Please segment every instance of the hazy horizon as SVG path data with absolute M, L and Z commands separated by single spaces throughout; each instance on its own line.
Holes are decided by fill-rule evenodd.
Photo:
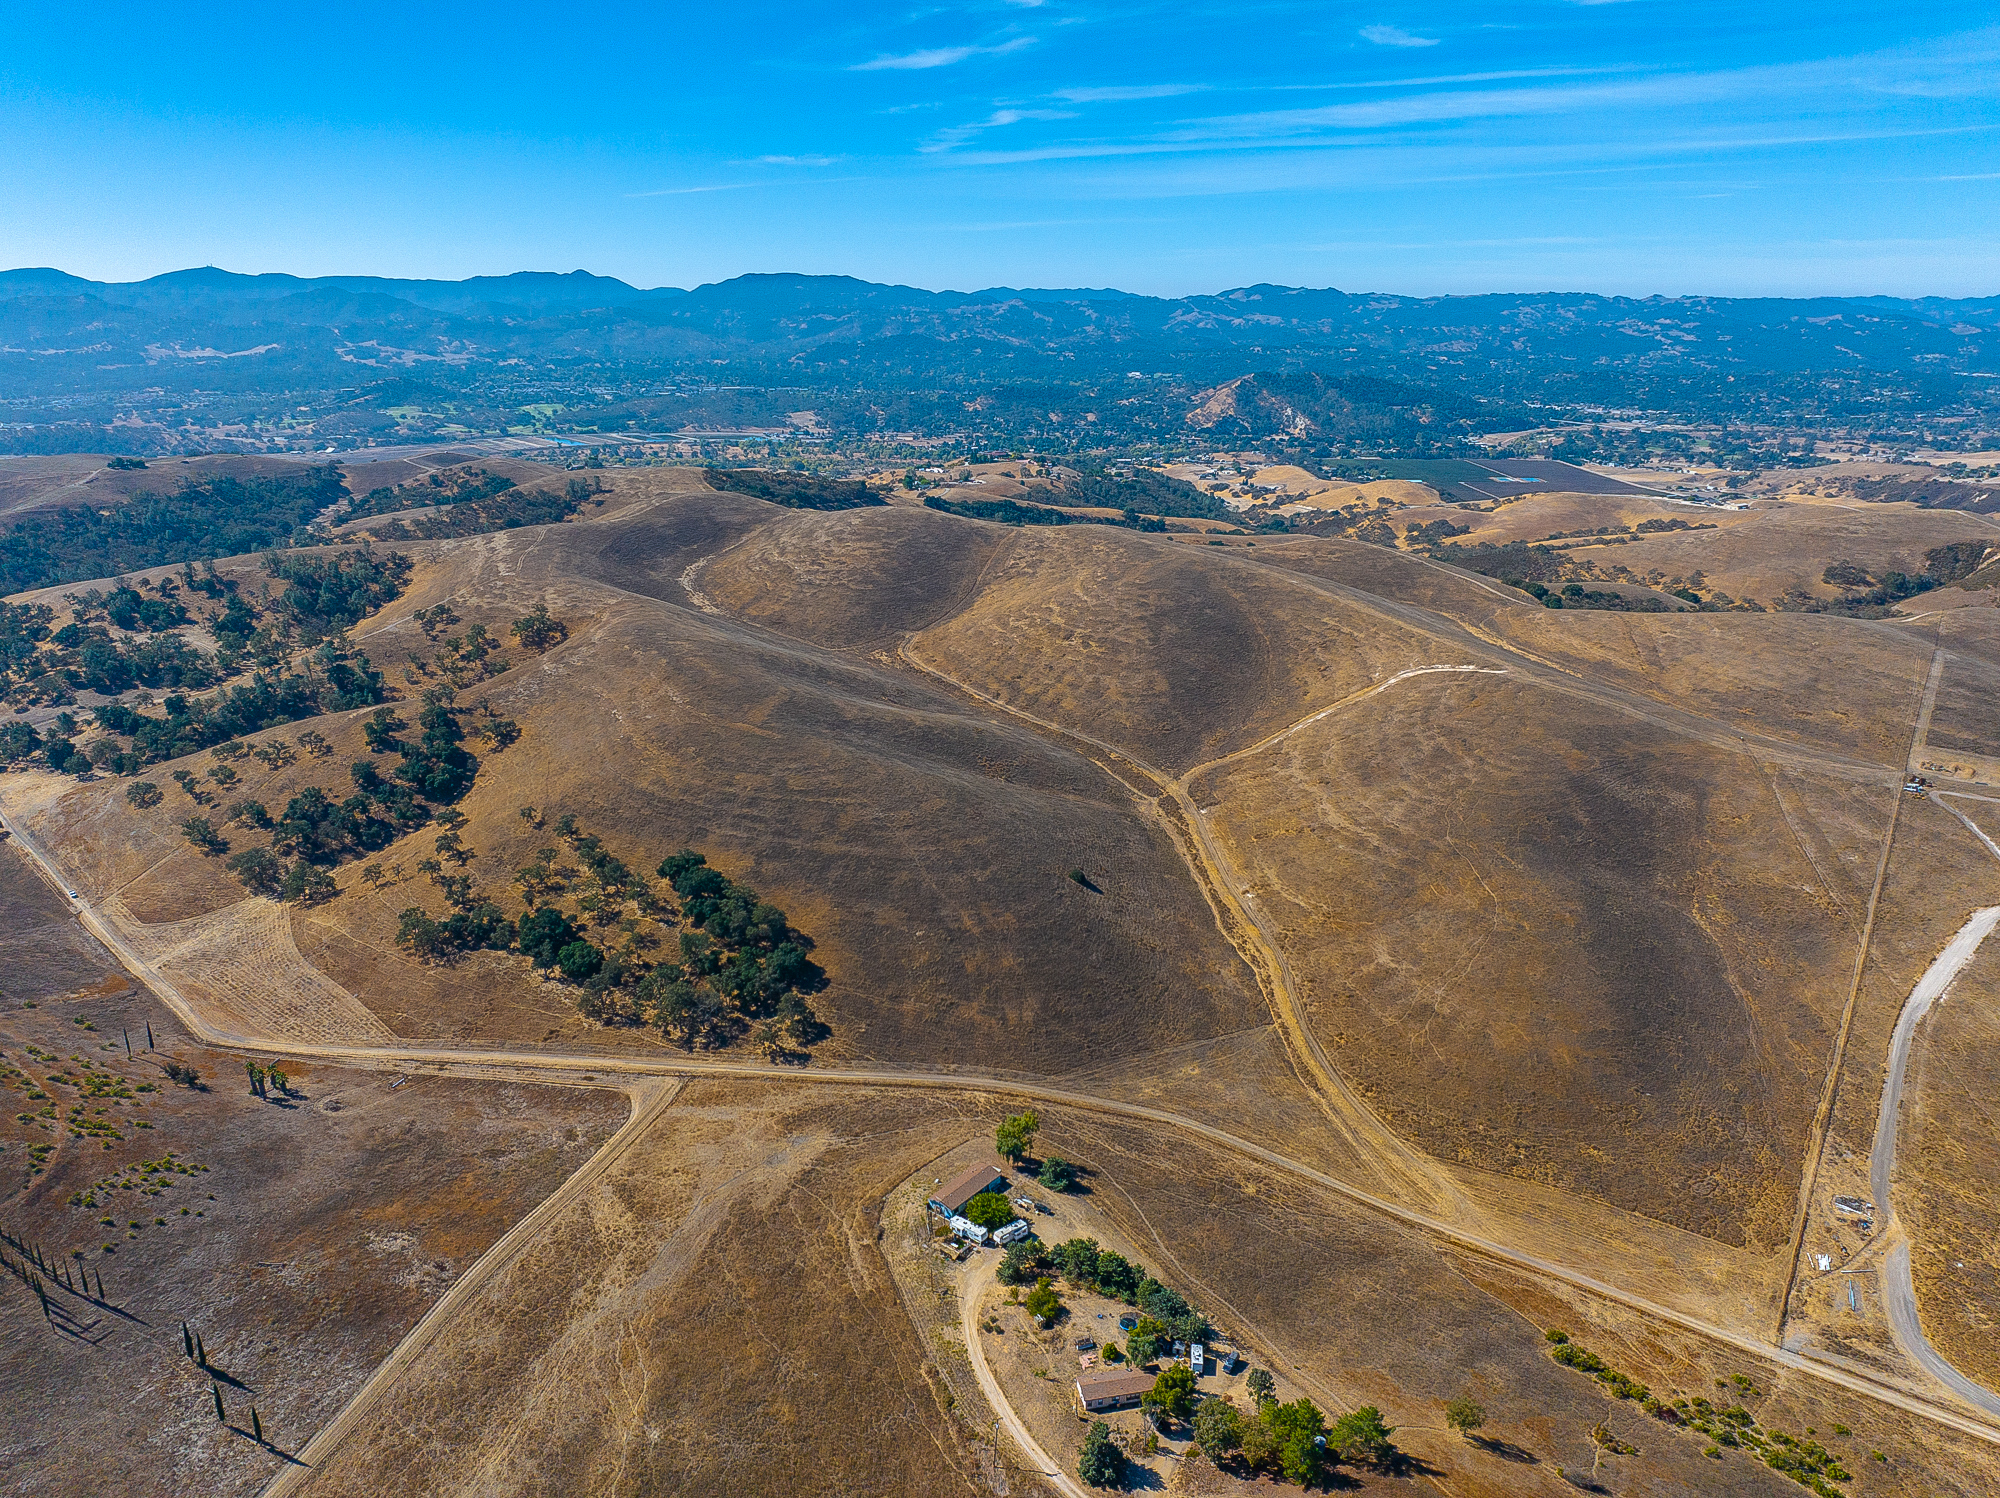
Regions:
M 1235 283 L 1176 293 L 1149 293 L 1111 285 L 1000 284 L 951 286 L 927 285 L 906 281 L 878 281 L 844 271 L 743 271 L 692 284 L 635 282 L 584 266 L 560 270 L 528 267 L 496 272 L 474 272 L 462 277 L 399 276 L 367 271 L 331 271 L 306 274 L 280 269 L 245 271 L 226 266 L 190 264 L 120 281 L 81 276 L 58 265 L 0 266 L 0 278 L 48 271 L 107 286 L 135 287 L 202 270 L 242 277 L 280 276 L 301 280 L 376 280 L 393 283 L 455 285 L 480 280 L 506 280 L 518 277 L 567 277 L 579 275 L 619 281 L 640 293 L 670 292 L 693 293 L 756 277 L 840 280 L 942 296 L 975 296 L 1010 290 L 1031 296 L 1126 299 L 1181 300 L 1223 296 L 1261 286 L 1300 291 L 1331 292 L 1358 297 L 1391 297 L 1418 300 L 1486 296 L 1578 296 L 1636 300 L 1753 299 L 1799 300 L 1888 298 L 1902 300 L 1989 301 L 2000 295 L 2000 282 L 1993 291 L 1962 293 L 1864 291 L 1743 294 L 1702 291 L 1662 292 L 1615 292 L 1585 285 L 1543 285 L 1482 291 L 1418 293 L 1371 286 L 1310 285 L 1268 281 Z
M 1897 11 L 1841 0 L 1813 8 L 1530 0 L 1499 9 L 1441 5 L 1104 9 L 1076 0 L 1019 0 L 934 9 L 824 12 L 779 3 L 684 15 L 610 6 L 563 18 L 504 8 L 427 20 L 449 49 L 406 45 L 408 18 L 381 6 L 345 11 L 337 32 L 306 15 L 196 28 L 169 14 L 115 6 L 81 49 L 60 13 L 22 16 L 0 71 L 0 124 L 12 141 L 0 261 L 123 282 L 208 263 L 293 273 L 456 279 L 538 265 L 587 265 L 637 286 L 688 286 L 783 269 L 926 287 L 1109 287 L 1167 298 L 1266 282 L 1423 296 L 1574 289 L 1609 295 L 1980 295 L 2000 290 L 1999 30 L 1963 3 Z

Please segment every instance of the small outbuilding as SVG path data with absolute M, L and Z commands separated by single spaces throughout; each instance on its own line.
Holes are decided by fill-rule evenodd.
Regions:
M 1106 1369 L 1088 1372 L 1079 1377 L 1076 1384 L 1079 1400 L 1085 1412 L 1092 1413 L 1136 1407 L 1140 1404 L 1142 1396 L 1152 1389 L 1156 1381 L 1153 1375 L 1138 1371 Z
M 1005 1178 L 998 1165 L 975 1165 L 937 1186 L 929 1202 L 931 1207 L 948 1216 L 956 1216 L 973 1197 L 987 1191 L 997 1191 L 1004 1187 Z

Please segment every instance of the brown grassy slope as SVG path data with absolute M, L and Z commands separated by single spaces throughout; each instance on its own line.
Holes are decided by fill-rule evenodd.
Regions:
M 975 1494 L 992 1491 L 993 1448 L 941 1406 L 875 1240 L 881 1201 L 892 1186 L 944 1146 L 943 1130 L 991 1130 L 992 1117 L 964 1118 L 949 1098 L 818 1089 L 794 1096 L 762 1088 L 693 1084 L 598 1188 L 498 1277 L 420 1359 L 368 1421 L 325 1462 L 309 1489 L 314 1494 L 688 1494 Z
M 1577 560 L 1594 560 L 1606 567 L 1619 563 L 1642 576 L 1654 570 L 1677 577 L 1703 573 L 1704 587 L 1767 603 L 1794 587 L 1817 597 L 1836 598 L 1844 590 L 1821 580 L 1826 567 L 1837 561 L 1852 560 L 1877 575 L 1891 569 L 1913 574 L 1923 571 L 1925 551 L 1960 540 L 2000 540 L 2000 535 L 1989 519 L 1900 505 L 1784 504 L 1747 513 L 1740 522 L 1715 531 L 1677 532 L 1618 547 L 1573 552 Z
M 896 506 L 888 509 L 804 514 L 763 528 L 744 544 L 722 553 L 701 569 L 697 585 L 724 612 L 785 634 L 848 651 L 894 651 L 906 636 L 953 616 L 970 601 L 988 571 L 1008 556 L 1019 533 L 1000 526 L 960 520 L 918 507 Z
M 1537 609 L 1496 614 L 1492 627 L 1496 637 L 1568 672 L 1699 714 L 1720 725 L 1870 761 L 1894 769 L 1902 766 L 1930 662 L 1931 642 L 1904 625 L 1812 615 L 1689 614 L 1668 616 Z
M 1926 745 L 1984 756 L 2000 755 L 2000 663 L 1968 652 L 1952 652 L 1942 676 L 1926 738 Z
M 1839 899 L 1825 891 L 1760 768 L 1614 713 L 1502 679 L 1416 678 L 1219 775 L 1201 794 L 1242 873 L 1278 925 L 1316 1026 L 1339 1066 L 1395 1126 L 1441 1157 L 1556 1182 L 1731 1243 L 1783 1243 L 1799 1159 L 1852 949 L 1850 917 L 1867 893 L 1833 868 Z M 1791 817 L 1812 820 L 1793 797 Z
M 1365 601 L 1335 599 L 1300 586 L 1230 549 L 1189 548 L 1161 538 L 1093 528 L 1089 533 L 1018 530 L 981 579 L 979 593 L 950 619 L 920 633 L 913 644 L 922 658 L 1012 706 L 1108 739 L 1160 768 L 1179 770 L 1252 743 L 1311 711 L 1401 669 L 1437 660 L 1434 641 Z
M 1902 759 L 1929 661 L 1930 640 L 1902 625 L 1805 615 L 1680 614 L 1669 616 L 1545 609 L 1501 586 L 1407 555 L 1353 542 L 1316 539 L 1257 549 L 1258 561 L 1431 612 L 1429 627 L 1448 636 L 1460 626 L 1492 644 L 1552 667 L 1586 685 L 1609 687 L 1704 716 L 1726 731 L 1732 727 L 1896 766 Z M 1958 624 L 1951 628 L 1980 637 L 1977 623 Z
M 1965 1375 L 1990 1388 L 2000 1382 L 2000 1137 L 1992 1102 L 2000 1092 L 2000 945 L 1990 938 L 1919 1032 L 1913 1051 L 1898 1159 L 1897 1207 L 1913 1236 L 1912 1267 L 1924 1331 L 1944 1356 Z M 2000 880 L 1994 880 L 1986 898 L 2000 901 Z
M 813 937 L 834 986 L 816 1003 L 835 1030 L 834 1053 L 908 1062 L 1042 1072 L 1229 1032 L 1265 1019 L 1251 977 L 1222 939 L 1164 834 L 1136 815 L 1124 790 L 1081 759 L 1013 723 L 984 720 L 921 679 L 701 613 L 677 600 L 683 559 L 729 543 L 747 521 L 793 522 L 791 511 L 715 495 L 589 524 L 511 532 L 433 547 L 418 583 L 391 615 L 450 596 L 463 617 L 507 619 L 545 596 L 572 626 L 569 642 L 471 694 L 522 723 L 522 742 L 487 762 L 463 805 L 480 884 L 497 891 L 550 835 L 520 821 L 521 805 L 574 814 L 636 868 L 690 843 L 776 901 Z M 353 890 L 309 918 L 315 960 L 405 1032 L 540 1040 L 552 1026 L 519 958 L 483 958 L 446 976 L 416 968 L 393 947 L 397 910 L 437 898 L 416 878 L 378 897 Z M 84 853 L 92 889 L 122 888 L 148 921 L 186 915 L 231 897 L 226 876 L 181 843 L 174 823 L 192 809 L 175 793 L 151 814 L 128 814 L 115 783 L 74 789 L 47 829 Z M 358 715 L 319 725 L 339 751 L 267 792 L 272 805 L 307 780 L 339 789 L 358 747 Z M 424 643 L 406 624 L 373 623 L 362 643 L 387 661 L 391 642 Z M 414 868 L 429 839 L 421 833 L 387 856 Z M 1101 894 L 1068 881 L 1076 866 L 1090 870 Z M 602 577 L 659 590 L 661 599 L 622 589 Z

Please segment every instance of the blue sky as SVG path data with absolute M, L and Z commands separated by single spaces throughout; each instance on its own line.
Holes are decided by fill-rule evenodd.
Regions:
M 14 7 L 0 72 L 0 261 L 125 280 L 184 266 L 436 276 L 582 267 L 648 285 L 691 285 L 754 270 L 841 273 L 931 287 L 1102 286 L 1173 295 L 1265 281 L 1409 293 L 1575 289 L 1635 294 L 2000 294 L 2000 35 L 1989 6 L 1686 0 L 1493 4 L 1040 0 L 895 6 L 780 3 L 520 6 L 210 4 Z

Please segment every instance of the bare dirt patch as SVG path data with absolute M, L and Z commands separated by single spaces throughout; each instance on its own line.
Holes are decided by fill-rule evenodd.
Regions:
M 69 1270 L 79 1289 L 53 1288 L 49 1316 L 17 1278 L 0 1278 L 0 1377 L 12 1392 L 0 1421 L 0 1487 L 35 1494 L 254 1492 L 331 1415 L 435 1299 L 517 1218 L 583 1163 L 624 1114 L 624 1099 L 601 1093 L 426 1078 L 397 1085 L 396 1074 L 289 1064 L 293 1093 L 250 1097 L 241 1058 L 194 1045 L 151 996 L 128 992 L 0 1001 L 0 1047 L 9 1117 L 0 1127 L 0 1228 Z M 170 1058 L 197 1068 L 206 1091 L 170 1085 L 158 1063 Z M 184 1356 L 180 1322 L 201 1333 L 213 1375 Z M 230 1424 L 215 1421 L 210 1383 L 222 1389 Z M 19 901 L 19 864 L 8 852 L 6 890 Z M 249 1436 L 254 1403 L 270 1447 Z

